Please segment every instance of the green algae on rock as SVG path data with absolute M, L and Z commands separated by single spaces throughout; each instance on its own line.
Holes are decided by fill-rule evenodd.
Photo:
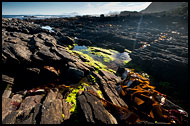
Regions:
M 125 60 L 123 61 L 124 65 L 128 64 L 130 62 L 127 60 Z
M 84 91 L 85 87 L 86 86 L 90 86 L 88 84 L 84 83 L 83 83 L 76 88 L 71 88 L 72 92 L 67 96 L 66 101 L 72 105 L 72 109 L 71 107 L 70 112 L 74 112 L 76 108 L 76 97 L 78 93 L 81 89 L 81 91 Z
M 75 46 L 73 50 L 75 51 L 75 50 L 83 53 L 88 55 L 93 58 L 93 59 L 98 61 L 107 66 L 108 69 L 113 69 L 108 71 L 115 73 L 114 71 L 116 71 L 118 66 L 124 66 L 123 60 L 124 62 L 124 60 L 129 61 L 131 61 L 131 59 L 127 52 L 120 53 L 120 52 L 110 49 L 105 49 L 98 47 L 84 46 L 85 45 L 81 46 Z M 82 55 L 78 56 L 84 61 L 84 59 Z
M 86 63 L 86 64 L 91 66 L 95 68 L 96 70 L 103 69 L 107 68 L 108 67 L 104 65 L 100 62 L 95 60 L 91 57 L 90 56 L 79 51 L 74 50 L 72 51 L 80 56 L 78 57 L 82 56 L 88 61 L 84 63 Z
M 88 47 L 88 49 L 84 49 L 80 51 L 87 51 L 87 52 L 95 55 L 99 57 L 102 57 L 104 62 L 109 62 L 115 60 L 115 58 L 111 55 L 117 54 L 115 53 L 119 53 L 117 51 L 109 49 L 105 49 L 97 47 Z

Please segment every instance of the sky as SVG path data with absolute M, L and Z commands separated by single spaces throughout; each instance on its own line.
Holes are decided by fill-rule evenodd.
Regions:
M 140 11 L 146 8 L 152 2 L 2 2 L 2 15 L 61 15 L 75 13 L 75 14 L 84 15 L 103 14 L 107 14 L 111 12 L 130 11 Z

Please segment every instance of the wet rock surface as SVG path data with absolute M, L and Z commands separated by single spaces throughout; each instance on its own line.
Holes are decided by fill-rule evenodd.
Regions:
M 187 124 L 188 113 L 181 107 L 173 103 L 162 94 L 156 91 L 153 87 L 149 85 L 149 80 L 131 70 L 130 72 L 123 71 L 116 73 L 112 70 L 107 69 L 104 65 L 88 57 L 82 53 L 78 53 L 72 49 L 76 43 L 80 44 L 81 42 L 87 45 L 93 44 L 99 46 L 115 49 L 121 51 L 126 48 L 133 49 L 134 42 L 137 42 L 136 47 L 143 45 L 138 41 L 145 41 L 142 36 L 146 37 L 155 32 L 152 36 L 145 40 L 150 42 L 161 32 L 154 29 L 146 29 L 148 34 L 143 34 L 138 40 L 134 40 L 135 32 L 135 28 L 129 25 L 138 25 L 139 17 L 132 17 L 133 21 L 128 20 L 128 17 L 83 17 L 56 19 L 33 20 L 34 22 L 15 19 L 2 19 L 2 91 L 2 124 L 68 124 L 72 125 L 87 124 L 98 125 L 113 124 L 156 124 L 154 123 L 162 124 L 167 123 Z M 187 61 L 186 52 L 187 51 L 186 42 L 187 38 L 182 39 L 179 45 L 177 41 L 182 37 L 178 35 L 179 39 L 176 38 L 176 42 L 168 44 L 164 46 L 161 41 L 143 49 L 135 50 L 131 55 L 137 63 L 146 56 L 147 60 L 151 59 L 155 55 L 160 57 L 151 62 L 159 63 L 159 65 L 152 63 L 155 70 L 161 70 L 160 65 L 169 62 L 180 72 L 180 70 L 186 68 Z M 50 26 L 54 28 L 54 33 L 41 28 L 38 24 Z M 143 55 L 143 50 L 147 50 L 152 55 Z M 162 53 L 153 53 L 156 49 L 162 51 Z M 115 47 L 111 46 L 113 42 L 118 42 Z M 144 28 L 149 24 L 144 21 Z M 128 22 L 127 30 L 130 32 L 126 32 L 126 22 Z M 166 69 L 171 69 L 170 64 Z M 183 62 L 178 62 L 180 60 Z

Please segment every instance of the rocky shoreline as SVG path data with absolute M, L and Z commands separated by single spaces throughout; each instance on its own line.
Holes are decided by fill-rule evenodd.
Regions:
M 70 124 L 74 125 L 79 123 L 100 125 L 107 124 L 169 124 L 173 123 L 182 124 L 187 124 L 188 113 L 182 108 L 168 100 L 166 96 L 155 90 L 155 87 L 149 85 L 149 78 L 139 74 L 130 69 L 124 68 L 120 68 L 116 71 L 109 69 L 100 62 L 94 60 L 90 57 L 80 52 L 73 51 L 75 44 L 100 46 L 104 48 L 111 48 L 122 52 L 126 49 L 132 50 L 131 56 L 133 61 L 142 64 L 139 59 L 145 59 L 144 56 L 147 56 L 147 60 L 153 56 L 155 49 L 160 50 L 162 54 L 154 54 L 157 55 L 164 55 L 162 59 L 157 58 L 158 60 L 168 64 L 172 60 L 172 66 L 168 65 L 167 71 L 174 67 L 179 70 L 187 68 L 187 47 L 186 42 L 188 38 L 181 39 L 183 35 L 178 36 L 181 41 L 179 45 L 177 38 L 176 42 L 170 43 L 176 47 L 174 48 L 165 47 L 170 51 L 164 51 L 159 49 L 164 47 L 162 40 L 158 40 L 158 43 L 149 43 L 159 36 L 163 39 L 169 39 L 158 35 L 162 32 L 147 28 L 147 34 L 138 35 L 138 40 L 133 40 L 137 35 L 135 31 L 134 26 L 138 25 L 139 18 L 138 16 L 131 20 L 127 24 L 127 32 L 125 32 L 126 27 L 122 27 L 126 24 L 127 17 L 99 17 L 101 18 L 85 17 L 35 20 L 2 19 L 2 103 L 2 120 L 3 124 Z M 51 26 L 54 32 L 40 28 L 47 25 Z M 184 77 L 184 83 L 186 83 L 185 77 L 187 73 L 182 72 L 179 77 Z M 137 49 L 148 44 L 152 45 L 143 49 Z M 162 62 L 153 70 L 162 69 L 158 66 L 164 64 Z M 143 50 L 149 50 L 146 52 L 152 55 L 143 54 Z M 137 42 L 136 46 L 137 50 L 133 50 L 134 43 Z M 144 22 L 143 25 L 145 27 L 150 24 Z M 167 54 L 172 57 L 167 60 Z M 113 42 L 117 42 L 115 46 L 112 45 Z M 145 105 L 149 107 L 144 109 Z M 156 33 L 151 36 L 152 32 Z M 184 62 L 177 62 L 180 60 Z
M 127 49 L 133 51 L 130 54 L 132 61 L 131 62 L 137 66 L 142 68 L 146 72 L 155 77 L 155 79 L 161 82 L 167 82 L 172 84 L 175 88 L 179 88 L 181 91 L 181 96 L 188 96 L 188 87 L 187 89 L 188 81 L 188 28 L 187 30 L 188 24 L 186 11 L 182 9 L 184 11 L 175 13 L 178 11 L 165 13 L 149 14 L 143 14 L 139 13 L 135 14 L 128 14 L 124 16 L 100 17 L 84 17 L 65 18 L 55 19 L 33 20 L 26 20 L 28 21 L 36 23 L 42 26 L 46 25 L 51 26 L 54 30 L 62 33 L 75 39 L 76 43 L 80 45 L 84 45 L 89 46 L 91 45 L 109 49 L 113 49 L 118 51 L 123 52 Z M 183 86 L 179 85 L 181 82 Z M 177 13 L 183 13 L 183 15 Z

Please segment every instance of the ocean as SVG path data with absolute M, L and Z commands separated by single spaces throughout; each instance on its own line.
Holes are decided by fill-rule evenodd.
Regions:
M 53 18 L 59 18 L 70 17 L 74 17 L 77 15 L 2 15 L 2 18 L 11 18 L 26 19 L 28 18 L 33 19 L 38 19 Z

